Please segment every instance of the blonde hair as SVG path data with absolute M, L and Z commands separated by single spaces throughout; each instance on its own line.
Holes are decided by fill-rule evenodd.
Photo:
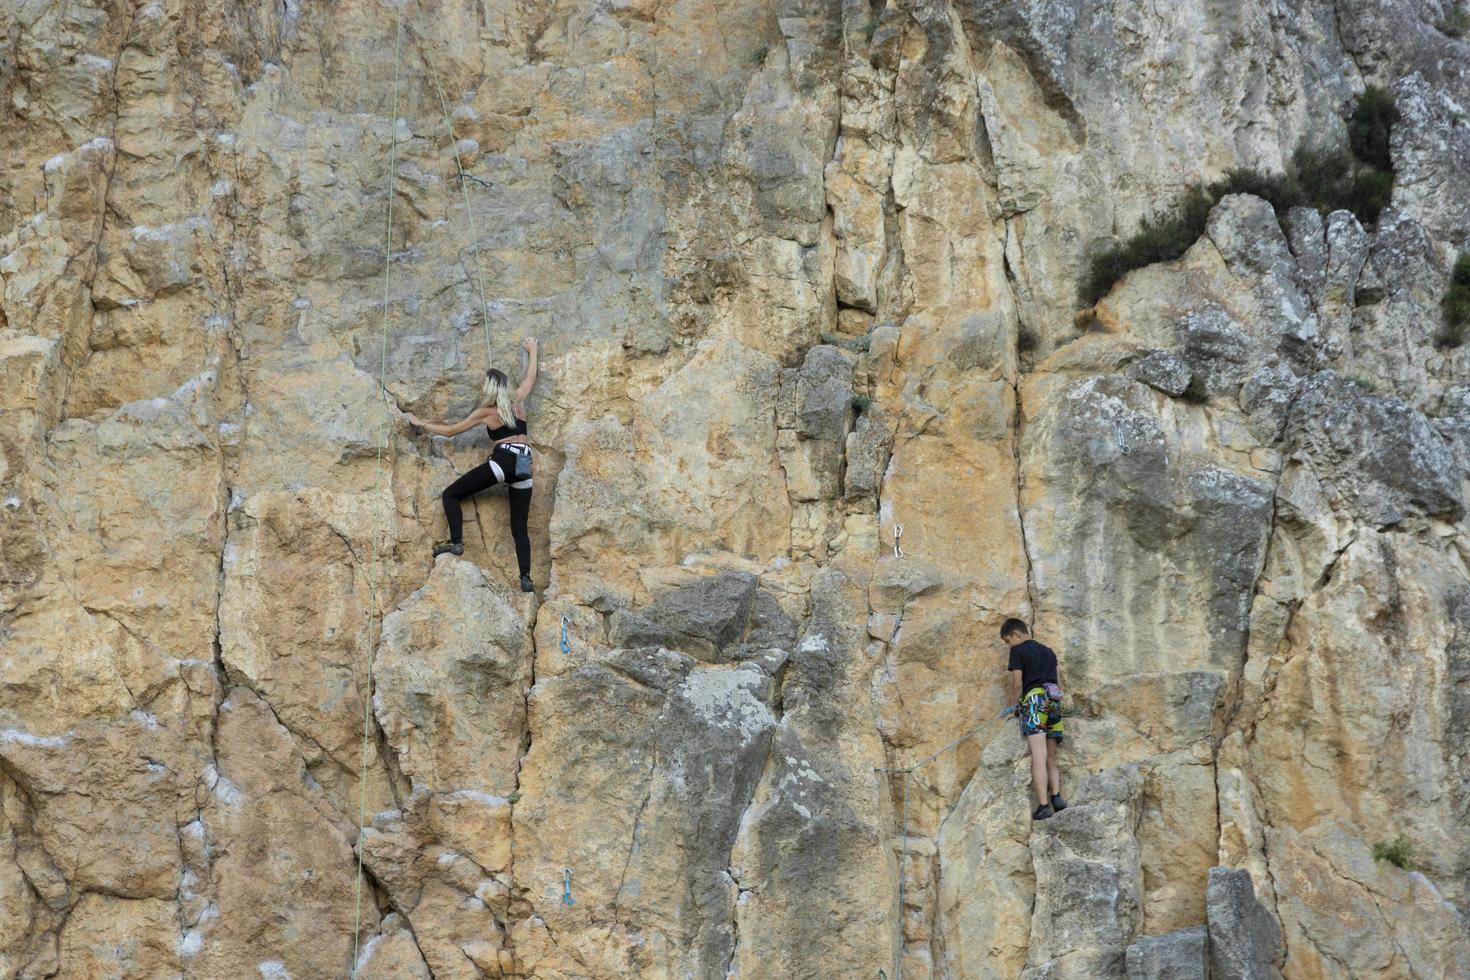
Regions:
M 515 405 L 509 380 L 505 374 L 497 369 L 489 369 L 482 387 L 480 399 L 480 407 L 494 407 L 500 415 L 503 424 L 512 426 L 516 423 Z

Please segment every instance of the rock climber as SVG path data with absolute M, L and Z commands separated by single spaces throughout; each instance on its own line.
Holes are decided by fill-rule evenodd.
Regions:
M 1060 794 L 1061 782 L 1056 752 L 1063 738 L 1060 674 L 1055 652 L 1032 638 L 1025 621 L 1009 617 L 1001 626 L 1001 638 L 1010 648 L 1008 667 L 1020 730 L 1030 752 L 1033 782 L 1038 804 L 1032 815 L 1033 820 L 1048 819 L 1068 806 Z
M 461 500 L 502 483 L 508 487 L 510 526 L 518 561 L 521 591 L 532 592 L 530 545 L 527 523 L 532 494 L 531 451 L 527 438 L 525 403 L 537 379 L 538 351 L 536 338 L 528 337 L 522 343 L 529 357 L 526 375 L 519 386 L 512 392 L 507 374 L 493 368 L 487 371 L 482 387 L 478 406 L 463 419 L 453 424 L 438 424 L 422 420 L 410 413 L 407 417 L 411 424 L 433 434 L 451 437 L 484 423 L 492 441 L 492 451 L 487 461 L 462 475 L 444 490 L 441 498 L 449 530 L 449 540 L 434 545 L 433 554 L 463 555 Z

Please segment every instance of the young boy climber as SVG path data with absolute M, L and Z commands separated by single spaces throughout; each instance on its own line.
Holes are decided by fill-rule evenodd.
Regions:
M 1056 655 L 1051 649 L 1033 639 L 1025 623 L 1019 619 L 1009 618 L 1001 626 L 1001 636 L 1010 648 L 1008 667 L 1020 730 L 1030 752 L 1033 781 L 1038 804 L 1032 815 L 1033 820 L 1048 819 L 1068 805 L 1060 794 L 1060 773 L 1056 759 L 1056 750 L 1063 738 L 1060 677 Z

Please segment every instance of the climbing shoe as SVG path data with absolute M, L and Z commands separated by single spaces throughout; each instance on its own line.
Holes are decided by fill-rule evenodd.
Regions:
M 528 575 L 522 575 L 520 578 L 520 587 L 523 592 L 531 593 L 534 592 L 534 586 L 531 577 Z
M 1067 808 L 1068 805 L 1064 798 L 1057 794 L 1053 794 L 1050 798 L 1050 804 L 1054 813 L 1059 813 Z
M 462 556 L 464 552 L 464 546 L 462 542 L 445 542 L 434 545 L 433 556 L 436 557 L 446 553 L 458 556 Z
M 1035 809 L 1032 814 L 1033 821 L 1048 819 L 1054 816 L 1054 810 L 1050 805 L 1042 804 Z

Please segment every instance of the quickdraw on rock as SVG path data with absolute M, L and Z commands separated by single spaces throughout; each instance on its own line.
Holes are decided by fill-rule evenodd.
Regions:
M 561 620 L 561 625 L 560 648 L 563 655 L 570 655 L 571 648 L 569 640 L 569 617 L 563 616 Z
M 895 524 L 894 531 L 894 538 L 893 553 L 895 558 L 899 559 L 903 559 L 904 555 L 900 544 L 900 540 L 903 534 L 903 526 L 900 524 Z
M 570 868 L 563 868 L 563 886 L 562 903 L 566 906 L 571 906 L 575 904 L 571 889 L 572 872 Z

